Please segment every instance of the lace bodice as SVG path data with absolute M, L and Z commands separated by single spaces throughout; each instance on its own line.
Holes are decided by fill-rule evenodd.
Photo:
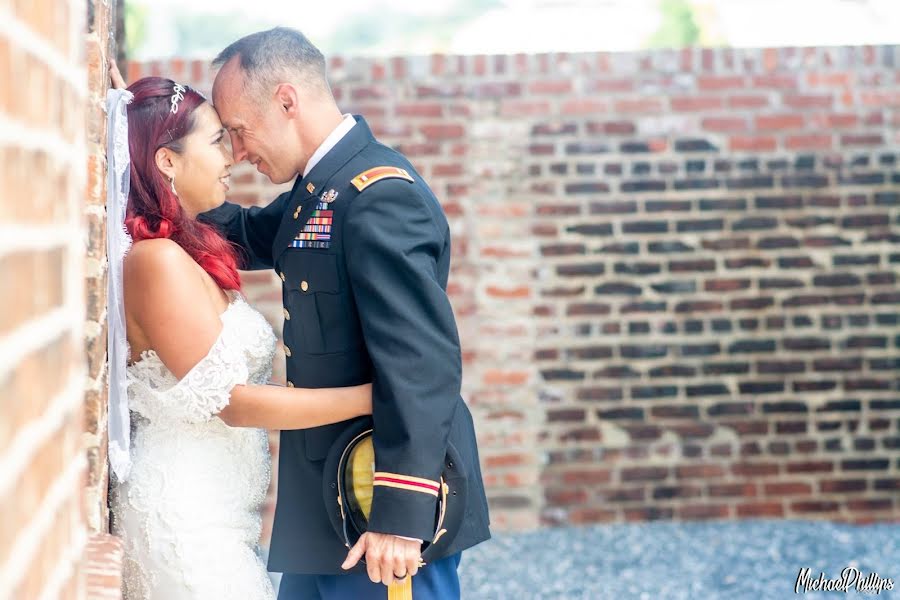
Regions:
M 257 550 L 262 525 L 260 512 L 270 482 L 270 460 L 266 430 L 230 427 L 215 415 L 228 404 L 232 387 L 241 384 L 265 384 L 270 380 L 276 338 L 263 316 L 248 305 L 241 297 L 236 297 L 221 316 L 223 328 L 207 355 L 179 381 L 152 350 L 141 354 L 139 361 L 127 368 L 128 397 L 132 415 L 131 470 L 126 482 L 115 482 L 111 499 L 114 531 L 123 538 L 125 549 L 123 581 L 126 600 L 140 600 L 205 598 L 271 600 L 275 595 Z
M 271 376 L 275 337 L 270 327 L 261 314 L 251 307 L 238 295 L 229 305 L 221 316 L 223 328 L 207 355 L 180 381 L 168 370 L 154 350 L 144 351 L 138 361 L 129 367 L 127 373 L 130 409 L 147 420 L 159 423 L 172 422 L 200 423 L 207 421 L 227 405 L 231 388 L 240 384 L 266 384 Z

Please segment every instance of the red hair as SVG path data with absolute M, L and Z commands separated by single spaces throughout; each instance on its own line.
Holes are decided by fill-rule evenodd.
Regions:
M 184 138 L 192 132 L 195 126 L 195 110 L 207 100 L 195 90 L 185 87 L 175 113 L 171 113 L 175 82 L 166 78 L 148 77 L 135 82 L 127 89 L 135 96 L 127 108 L 129 132 L 129 148 L 131 160 L 129 198 L 125 221 L 126 227 L 135 242 L 146 239 L 167 238 L 176 242 L 211 276 L 220 288 L 227 290 L 240 290 L 241 284 L 237 268 L 237 256 L 235 248 L 212 226 L 188 217 L 166 179 L 156 164 L 155 155 L 159 149 L 165 147 L 179 154 L 184 151 Z

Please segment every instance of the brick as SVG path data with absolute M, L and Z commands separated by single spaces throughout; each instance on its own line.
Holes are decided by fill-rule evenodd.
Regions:
M 663 111 L 664 106 L 662 100 L 658 98 L 644 97 L 637 97 L 633 98 L 615 100 L 613 104 L 614 109 L 617 113 L 626 114 L 638 114 L 642 113 L 657 114 Z
M 700 200 L 699 207 L 701 211 L 742 211 L 746 209 L 747 203 L 745 199 L 739 198 L 731 198 L 727 199 L 704 199 Z
M 632 467 L 628 468 L 623 468 L 620 473 L 622 482 L 639 481 L 660 481 L 666 479 L 669 474 L 669 469 L 665 467 Z
M 707 139 L 701 138 L 691 138 L 687 139 L 678 139 L 675 143 L 675 150 L 678 152 L 714 152 L 718 151 L 718 147 Z
M 729 140 L 729 150 L 733 152 L 771 152 L 775 150 L 777 146 L 777 142 L 774 137 L 762 136 L 732 136 Z
M 623 399 L 623 392 L 621 388 L 613 387 L 596 387 L 580 388 L 577 393 L 577 399 L 587 401 L 617 401 Z
M 440 140 L 457 139 L 462 138 L 465 134 L 465 129 L 463 126 L 454 124 L 428 124 L 420 126 L 419 130 L 426 139 L 435 139 Z
M 768 483 L 763 486 L 763 491 L 764 495 L 777 497 L 784 496 L 810 495 L 814 492 L 811 484 L 799 481 L 788 481 L 786 482 L 776 482 Z
M 586 524 L 593 523 L 610 522 L 615 520 L 617 515 L 615 511 L 596 508 L 578 508 L 570 511 L 569 520 L 575 524 Z
M 666 188 L 666 182 L 661 180 L 632 180 L 622 182 L 620 186 L 621 192 L 626 193 L 657 192 L 663 192 Z
M 885 458 L 874 458 L 870 459 L 847 459 L 840 462 L 841 469 L 845 471 L 880 471 L 887 470 L 889 466 L 889 460 Z
M 493 369 L 485 372 L 483 380 L 486 385 L 521 385 L 528 381 L 530 374 L 526 371 L 502 371 Z
M 782 102 L 788 107 L 798 109 L 824 109 L 831 108 L 834 103 L 834 97 L 830 94 L 787 94 L 782 97 Z
M 620 348 L 621 356 L 624 358 L 660 358 L 666 356 L 668 352 L 668 347 L 664 345 L 650 345 L 646 346 L 630 345 L 624 345 Z
M 624 233 L 663 233 L 667 232 L 669 226 L 667 221 L 639 221 L 624 223 L 622 227 Z
M 820 188 L 829 186 L 831 183 L 828 177 L 824 175 L 806 174 L 800 175 L 788 175 L 782 176 L 781 181 L 783 187 L 788 188 Z M 816 206 L 818 204 L 813 200 L 810 205 Z
M 688 397 L 727 395 L 732 394 L 728 387 L 720 383 L 711 383 L 707 384 L 690 385 L 686 386 L 685 390 Z
M 848 134 L 840 136 L 840 145 L 846 147 L 869 146 L 879 146 L 884 144 L 884 137 L 880 134 Z
M 790 509 L 800 514 L 811 513 L 829 513 L 838 511 L 840 505 L 836 502 L 832 501 L 798 501 L 790 503 Z
M 709 356 L 719 354 L 721 351 L 721 345 L 717 342 L 708 342 L 710 343 L 694 344 L 685 344 L 681 346 L 680 351 L 681 355 L 686 357 L 691 356 Z
M 724 103 L 722 97 L 718 96 L 674 96 L 670 98 L 670 105 L 673 111 L 680 112 L 702 112 L 721 109 Z
M 701 313 L 718 312 L 723 310 L 724 306 L 722 302 L 713 300 L 705 300 L 701 301 L 683 301 L 675 305 L 675 313 L 688 313 L 697 312 Z
M 534 81 L 529 84 L 527 89 L 530 94 L 541 95 L 569 95 L 572 91 L 572 79 L 558 79 L 556 80 L 550 80 Z
M 824 133 L 816 133 L 818 134 L 795 135 L 786 137 L 784 144 L 787 150 L 827 150 L 833 148 L 834 144 L 834 139 L 830 134 Z
M 398 117 L 426 117 L 439 118 L 444 115 L 444 107 L 442 104 L 433 102 L 414 102 L 412 103 L 401 103 L 396 106 L 395 110 Z
M 601 303 L 589 302 L 591 303 L 580 303 L 570 304 L 565 311 L 568 316 L 593 316 L 610 314 L 611 310 L 610 305 Z
M 668 419 L 695 419 L 699 418 L 699 411 L 698 407 L 694 406 L 666 405 L 656 406 L 651 408 L 651 416 L 655 418 Z
M 715 189 L 720 187 L 720 183 L 717 179 L 703 178 L 694 178 L 690 179 L 682 179 L 674 181 L 674 189 L 678 191 L 691 190 L 708 190 Z
M 696 282 L 689 280 L 673 280 L 651 285 L 652 289 L 658 293 L 667 294 L 673 294 L 692 293 L 696 291 Z
M 862 359 L 858 357 L 851 357 L 847 358 L 822 358 L 813 360 L 813 369 L 818 372 L 843 371 L 854 371 L 862 369 Z
M 636 407 L 625 407 L 621 408 L 604 410 L 598 410 L 596 413 L 598 418 L 602 420 L 635 420 L 640 421 L 644 420 L 645 414 L 643 409 Z
M 805 119 L 801 114 L 791 113 L 790 114 L 762 115 L 756 117 L 754 123 L 756 129 L 761 131 L 770 130 L 776 130 L 797 129 L 805 127 Z
M 785 513 L 783 505 L 779 502 L 775 501 L 773 502 L 754 502 L 739 504 L 735 507 L 736 513 L 738 517 L 749 518 L 783 517 Z
M 669 261 L 668 266 L 670 272 L 674 273 L 697 272 L 715 271 L 715 261 L 711 259 L 699 259 L 697 260 L 677 260 Z
M 624 511 L 625 521 L 644 521 L 669 520 L 674 517 L 674 510 L 671 508 L 653 506 L 651 507 L 629 508 Z
M 775 340 L 754 340 L 749 339 L 745 340 L 738 340 L 731 343 L 728 347 L 729 354 L 752 353 L 763 353 L 775 351 Z
M 655 274 L 661 272 L 662 268 L 660 264 L 643 262 L 627 263 L 618 262 L 614 266 L 615 272 L 619 274 L 634 275 L 638 275 L 636 276 Z
M 784 90 L 795 89 L 798 85 L 798 79 L 796 76 L 784 74 L 766 74 L 752 77 L 752 87 Z
M 664 398 L 677 396 L 678 390 L 677 386 L 635 386 L 631 388 L 631 396 L 633 399 L 640 400 Z
M 653 200 L 645 202 L 645 208 L 647 212 L 665 212 L 688 211 L 691 209 L 691 202 L 682 200 Z
M 749 127 L 746 119 L 741 117 L 711 117 L 702 119 L 701 126 L 703 130 L 719 133 L 742 132 L 748 131 Z M 718 101 L 721 105 L 721 100 Z
M 685 233 L 692 232 L 721 231 L 724 227 L 724 219 L 718 218 L 714 218 L 712 219 L 701 219 L 681 221 L 677 222 L 677 231 Z
M 562 265 L 557 266 L 557 274 L 564 277 L 575 277 L 601 275 L 605 272 L 606 267 L 604 263 L 586 263 L 582 264 Z
M 571 369 L 546 369 L 540 371 L 541 375 L 545 381 L 579 381 L 585 378 L 585 372 Z
M 606 100 L 584 99 L 572 99 L 564 101 L 561 105 L 561 111 L 562 115 L 571 116 L 596 115 L 606 113 L 609 109 L 609 104 Z

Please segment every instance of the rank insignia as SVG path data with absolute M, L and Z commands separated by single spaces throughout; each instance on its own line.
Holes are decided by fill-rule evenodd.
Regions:
M 338 196 L 338 192 L 333 189 L 329 189 L 321 198 L 322 202 L 328 204 L 334 201 Z
M 358 191 L 362 192 L 366 187 L 384 179 L 393 178 L 397 178 L 404 179 L 410 182 L 414 181 L 409 172 L 402 168 L 390 166 L 383 166 L 370 169 L 356 176 L 351 182 L 356 187 Z

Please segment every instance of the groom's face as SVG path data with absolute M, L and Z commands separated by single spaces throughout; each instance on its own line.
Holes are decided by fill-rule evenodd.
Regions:
M 243 78 L 237 57 L 224 65 L 216 77 L 213 87 L 213 101 L 223 125 L 228 132 L 231 140 L 233 156 L 235 163 L 246 160 L 274 183 L 279 184 L 289 181 L 297 175 L 297 168 L 290 159 L 294 145 L 289 135 L 290 129 L 284 122 L 272 98 L 253 98 L 245 92 Z

